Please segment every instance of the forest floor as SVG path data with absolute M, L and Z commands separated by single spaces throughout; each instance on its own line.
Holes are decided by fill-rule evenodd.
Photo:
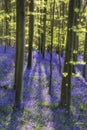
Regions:
M 43 61 L 41 55 L 36 52 L 38 51 L 33 51 L 33 65 L 31 70 L 27 70 L 27 55 L 25 56 L 24 69 L 24 76 L 23 97 L 23 103 L 24 109 L 19 111 L 15 111 L 13 108 L 14 104 L 15 93 L 13 89 L 14 79 L 14 73 L 15 67 L 14 63 L 15 53 L 15 48 L 11 47 L 7 48 L 7 50 L 5 54 L 4 51 L 4 46 L 0 46 L 0 130 L 87 130 L 87 83 L 81 75 L 83 65 L 78 65 L 76 69 L 77 73 L 79 73 L 78 77 L 74 76 L 72 78 L 72 86 L 71 91 L 72 89 L 71 96 L 72 94 L 71 103 L 71 112 L 72 114 L 70 118 L 67 118 L 64 113 L 64 110 L 60 109 L 59 106 L 58 102 L 60 101 L 61 85 L 61 81 L 62 77 L 58 69 L 60 66 L 59 62 L 58 57 L 54 51 L 53 54 L 53 62 L 52 60 L 53 66 L 52 87 L 52 92 L 51 97 L 48 92 L 49 90 L 50 68 L 50 57 L 49 53 L 46 52 L 46 57 Z M 63 58 L 61 58 L 62 67 L 63 65 Z M 82 56 L 79 56 L 79 60 L 81 60 Z

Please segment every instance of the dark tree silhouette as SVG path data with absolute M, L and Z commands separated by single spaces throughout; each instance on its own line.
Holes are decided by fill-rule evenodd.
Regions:
M 32 50 L 33 42 L 34 28 L 34 13 L 33 15 L 34 9 L 34 0 L 30 0 L 29 7 L 29 13 L 30 11 L 29 20 L 29 45 L 28 58 L 28 63 L 27 67 L 30 69 L 32 66 Z
M 22 95 L 23 79 L 23 72 L 24 56 L 24 49 L 25 33 L 25 21 L 24 23 L 25 19 L 24 21 L 25 17 L 25 0 L 16 0 L 16 9 L 17 17 L 16 32 L 16 62 L 15 75 L 16 79 L 15 80 L 15 92 L 16 90 L 15 95 L 15 106 L 20 108 L 21 107 Z
M 71 82 L 72 68 L 71 62 L 70 62 L 72 58 L 73 54 L 73 37 L 74 33 L 72 28 L 73 26 L 73 22 L 74 16 L 73 18 L 74 14 L 74 5 L 76 0 L 70 0 L 69 3 L 69 8 L 68 23 L 67 35 L 66 48 L 65 56 L 64 67 L 62 80 L 61 91 L 61 103 L 62 107 L 66 108 L 66 110 L 69 116 L 70 112 L 71 95 Z

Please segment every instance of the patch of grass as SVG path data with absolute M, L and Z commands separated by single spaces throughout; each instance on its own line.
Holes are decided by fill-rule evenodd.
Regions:
M 5 116 L 7 115 L 4 116 L 3 114 L 3 117 L 0 118 L 0 123 L 6 126 L 10 123 L 10 119 L 11 119 L 10 115 Z M 1 127 L 0 129 L 1 130 Z
M 45 124 L 44 125 L 44 120 L 42 120 L 42 116 L 43 117 L 41 113 L 38 111 L 36 117 L 36 127 L 34 127 L 34 130 L 42 130 L 42 129 Z
M 57 109 L 59 107 L 59 103 L 55 103 L 43 102 L 39 102 L 39 104 L 37 105 L 44 107 L 46 107 L 52 109 Z
M 28 108 L 24 108 L 22 116 L 20 120 L 22 121 L 20 121 L 20 125 L 22 125 L 22 126 L 27 123 L 29 122 L 29 121 L 33 116 L 33 115 L 29 110 Z
M 49 83 L 46 83 L 45 87 L 46 86 L 47 89 L 49 87 Z
M 28 108 L 25 108 L 24 106 L 23 114 L 31 115 L 31 113 Z
M 71 105 L 70 108 L 71 109 L 75 108 L 75 106 L 73 105 Z
M 78 98 L 76 97 L 72 97 L 72 100 L 78 100 Z
M 45 81 L 50 79 L 47 77 L 45 77 L 41 80 L 45 80 Z
M 38 76 L 36 75 L 34 75 L 30 78 L 37 80 L 38 78 Z
M 87 129 L 87 124 L 86 123 L 82 123 L 81 125 L 82 127 Z
M 11 105 L 9 104 L 6 105 L 1 107 L 0 108 L 0 112 L 3 112 L 1 113 L 7 114 L 13 111 L 13 109 Z
M 79 105 L 80 109 L 80 110 L 84 110 L 87 109 L 87 105 L 83 103 L 80 103 L 80 107 Z
M 33 126 L 33 130 L 43 130 L 43 126 L 45 125 L 39 124 L 41 125 Z

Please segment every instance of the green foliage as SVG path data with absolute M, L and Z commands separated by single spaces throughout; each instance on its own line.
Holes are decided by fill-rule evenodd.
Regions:
M 76 9 L 75 7 L 74 12 L 78 13 L 80 11 L 77 7 Z
M 55 103 L 43 102 L 39 102 L 38 106 L 39 105 L 40 106 L 49 108 L 54 109 L 58 109 L 59 105 L 59 103 Z
M 51 25 L 52 11 L 52 7 L 54 0 L 48 1 L 47 0 L 47 5 L 44 0 L 40 1 L 34 1 L 34 12 L 29 12 L 29 6 L 28 8 L 29 1 L 27 0 L 26 3 L 26 15 L 25 20 L 26 24 L 25 29 L 25 39 L 28 40 L 29 38 L 29 34 L 28 36 L 29 30 L 29 15 L 32 14 L 33 14 L 35 18 L 34 29 L 34 42 L 33 46 L 34 48 L 38 48 L 38 36 L 39 38 L 42 32 L 43 34 L 43 22 L 40 21 L 43 17 L 46 14 L 43 11 L 45 6 L 47 10 L 46 17 L 46 49 L 48 45 L 49 46 L 50 46 L 51 38 Z M 54 49 L 59 45 L 60 48 L 61 46 L 61 44 L 63 44 L 65 48 L 66 44 L 66 42 L 67 26 L 68 12 L 68 8 L 69 0 L 55 0 L 55 5 L 54 22 L 53 40 L 53 45 Z M 16 0 L 11 0 L 10 3 L 10 7 L 7 14 L 3 6 L 0 7 L 0 27 L 2 27 L 2 32 L 4 33 L 0 35 L 0 38 L 4 38 L 9 39 L 15 42 L 16 40 Z M 85 36 L 86 31 L 85 26 L 86 25 L 85 18 L 87 14 L 87 13 L 86 9 L 85 11 L 80 13 L 80 18 L 78 18 L 78 25 L 72 27 L 73 31 L 75 32 L 79 39 L 79 50 L 83 51 Z M 5 19 L 7 18 L 9 28 L 8 33 L 8 35 L 6 35 L 6 26 Z M 80 12 L 80 9 L 76 8 L 75 7 L 74 11 L 76 14 Z M 62 8 L 63 4 L 65 5 L 64 9 L 64 13 L 63 11 L 63 7 L 61 12 L 61 6 Z M 38 29 L 40 32 L 40 34 L 38 34 Z M 10 33 L 11 35 L 11 36 L 9 35 Z M 3 1 L 3 3 L 2 6 L 4 3 Z
M 12 106 L 9 104 L 6 105 L 2 107 L 0 107 L 0 113 L 1 111 L 4 115 L 5 113 L 5 116 L 9 114 L 8 113 L 12 112 L 13 110 Z
M 80 110 L 84 110 L 87 109 L 87 108 L 86 104 L 82 103 L 80 103 Z
M 62 77 L 67 77 L 69 75 L 67 74 L 69 73 L 65 72 L 61 74 L 64 76 Z
M 75 65 L 79 65 L 77 64 L 83 65 L 87 64 L 86 63 L 82 61 L 70 61 L 70 64 Z
M 74 74 L 76 73 L 72 73 L 72 76 L 77 77 L 81 76 L 80 75 L 80 73 Z

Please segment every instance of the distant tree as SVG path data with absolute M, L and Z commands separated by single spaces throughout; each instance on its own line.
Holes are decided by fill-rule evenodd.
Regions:
M 44 47 L 44 23 L 47 21 L 44 21 L 44 12 L 45 10 L 44 10 L 46 7 L 43 7 L 43 5 L 44 3 L 43 0 L 41 0 L 41 3 L 42 5 L 41 5 L 40 13 L 41 13 L 41 16 L 40 16 L 40 29 L 42 30 L 40 31 L 40 45 L 41 46 L 40 49 L 41 49 L 41 54 L 43 55 L 44 51 L 43 49 L 44 49 L 43 47 Z M 44 6 L 45 6 L 45 5 Z M 45 12 L 46 13 L 46 12 Z M 46 15 L 46 14 L 45 14 Z
M 30 12 L 29 19 L 29 45 L 28 58 L 28 64 L 27 66 L 30 70 L 32 66 L 32 50 L 33 42 L 34 28 L 34 13 L 33 15 L 34 11 L 34 0 L 30 0 L 29 7 L 29 14 Z
M 16 16 L 17 14 L 16 23 L 16 57 L 15 72 L 15 79 L 16 77 L 15 82 L 15 92 L 16 90 L 15 95 L 15 106 L 20 108 L 21 107 L 22 95 L 23 79 L 23 72 L 24 56 L 24 50 L 25 34 L 25 0 L 16 0 Z
M 61 91 L 61 106 L 65 108 L 66 108 L 66 110 L 68 114 L 69 115 L 70 115 L 70 111 L 71 95 L 71 81 L 72 71 L 72 67 L 71 62 L 73 54 L 73 37 L 74 33 L 72 27 L 73 27 L 74 11 L 74 5 L 76 0 L 70 0 L 69 3 L 69 8 L 68 21 L 67 34 L 66 49 L 65 56 L 64 67 L 62 80 Z
M 54 18 L 55 6 L 55 0 L 54 0 L 53 4 L 52 2 L 50 7 L 52 8 L 51 9 L 51 41 L 50 54 L 50 78 L 49 89 L 49 93 L 51 96 L 52 83 L 52 55 L 53 41 L 53 36 L 54 22 Z
M 59 8 L 58 10 L 57 8 L 58 18 L 58 44 L 56 49 L 59 59 L 59 72 L 61 75 L 61 68 L 62 70 L 61 61 L 61 57 L 63 54 L 63 48 L 62 50 L 63 47 L 61 46 L 64 46 L 64 15 L 65 11 L 64 6 L 65 5 L 64 1 L 59 1 L 61 2 Z M 60 20 L 61 19 L 63 20 Z
M 11 14 L 12 7 L 11 4 L 11 0 L 9 0 L 9 4 L 8 2 L 9 8 L 9 12 L 8 13 L 9 17 L 8 22 L 9 22 L 8 35 L 9 36 L 8 39 L 8 44 L 10 47 L 11 43 L 11 25 L 10 25 L 12 17 Z
M 25 48 L 26 52 L 28 51 L 28 47 L 29 43 L 28 45 L 29 41 L 29 13 L 28 15 L 29 11 L 29 2 L 31 1 L 26 1 L 25 8 L 26 19 L 25 20 L 25 42 L 26 46 L 25 44 L 26 48 L 26 50 Z
M 40 5 L 39 5 L 37 10 L 38 12 L 38 40 L 37 38 L 38 46 L 38 53 L 41 54 L 41 34 L 40 36 L 41 32 L 41 23 L 40 25 L 41 17 L 41 12 Z M 39 0 L 39 4 L 40 2 L 40 0 Z
M 73 28 L 75 28 L 74 31 L 73 46 L 73 58 L 74 64 L 77 60 L 78 48 L 78 47 L 79 42 L 78 44 L 79 41 L 77 33 L 78 27 L 79 22 L 78 24 L 79 19 L 80 5 L 81 4 L 80 0 L 76 0 L 74 6 L 74 14 L 73 18 L 74 16 L 73 23 Z M 73 73 L 75 73 L 75 65 L 73 65 L 72 70 Z
M 86 31 L 85 36 L 84 49 L 84 56 L 83 56 L 85 64 L 83 68 L 83 76 L 87 81 L 86 76 L 87 72 L 86 74 L 87 64 L 87 16 L 86 18 Z
M 4 19 L 2 16 L 4 13 L 4 4 L 3 3 L 5 2 L 1 1 L 0 2 L 0 11 L 2 11 L 2 14 L 0 16 L 0 44 L 4 43 L 3 42 L 3 37 L 2 39 L 3 33 L 3 31 Z
M 43 19 L 43 31 L 42 36 L 43 34 L 42 38 L 42 42 L 44 42 L 40 44 L 44 45 L 42 47 L 42 56 L 44 60 L 45 56 L 45 49 L 46 37 L 46 19 L 47 7 L 47 0 L 44 0 L 44 5 L 45 3 L 43 11 L 44 14 Z
M 6 27 L 6 30 L 5 28 L 6 32 L 6 35 L 5 38 L 6 36 L 5 40 L 6 38 L 5 43 L 5 50 L 6 52 L 6 48 L 7 48 L 9 44 L 9 39 L 8 41 L 9 37 L 9 10 L 10 0 L 4 0 L 5 2 L 5 17 L 6 25 L 5 23 Z

